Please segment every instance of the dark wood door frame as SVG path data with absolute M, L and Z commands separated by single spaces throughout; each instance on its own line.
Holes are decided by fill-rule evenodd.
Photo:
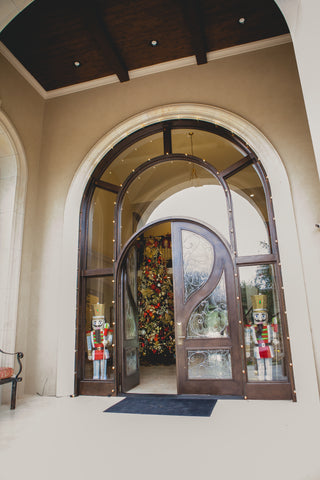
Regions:
M 101 394 L 116 394 L 116 389 L 113 383 L 106 384 L 84 380 L 83 373 L 85 343 L 84 338 L 85 326 L 85 288 L 87 278 L 96 277 L 111 276 L 117 272 L 120 260 L 126 248 L 120 250 L 120 237 L 116 227 L 115 232 L 116 247 L 114 258 L 114 268 L 88 270 L 86 265 L 87 243 L 87 238 L 90 204 L 95 188 L 101 188 L 118 193 L 118 200 L 115 209 L 114 224 L 119 225 L 121 200 L 129 183 L 134 180 L 135 174 L 130 175 L 119 191 L 119 187 L 100 181 L 101 176 L 117 157 L 130 146 L 142 139 L 159 132 L 163 133 L 164 155 L 147 162 L 149 166 L 169 160 L 182 159 L 196 163 L 210 171 L 219 181 L 225 191 L 229 220 L 229 227 L 230 243 L 235 267 L 246 265 L 273 264 L 274 268 L 277 290 L 279 297 L 283 333 L 286 371 L 288 375 L 288 382 L 246 383 L 244 398 L 252 398 L 271 399 L 276 398 L 296 400 L 293 372 L 293 368 L 284 295 L 280 260 L 270 184 L 262 163 L 256 156 L 245 140 L 221 126 L 204 121 L 181 119 L 155 123 L 134 132 L 114 146 L 99 163 L 85 189 L 80 213 L 79 258 L 77 300 L 76 350 L 75 393 L 96 394 L 101 391 Z M 227 179 L 250 164 L 256 171 L 263 185 L 268 213 L 268 225 L 271 243 L 271 253 L 267 255 L 254 255 L 246 257 L 237 257 L 236 238 L 232 201 Z M 179 154 L 172 153 L 171 131 L 177 129 L 187 129 L 185 128 L 211 132 L 226 139 L 235 145 L 244 155 L 242 159 L 220 172 L 200 158 Z M 115 309 L 119 308 L 119 297 L 118 284 L 115 282 Z M 136 170 L 136 174 L 141 169 L 148 168 L 144 165 L 140 165 Z M 239 284 L 237 292 L 237 300 L 241 299 Z M 242 309 L 241 300 L 239 302 L 240 312 Z M 132 238 L 126 244 L 129 245 Z

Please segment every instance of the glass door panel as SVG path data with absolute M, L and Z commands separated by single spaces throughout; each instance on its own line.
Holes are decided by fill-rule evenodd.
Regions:
M 212 293 L 197 306 L 193 311 L 190 316 L 187 327 L 187 338 L 221 338 L 229 336 L 228 325 L 228 312 L 226 291 L 225 282 L 225 274 L 223 273 L 219 282 L 219 283 Z
M 137 330 L 136 321 L 134 310 L 132 303 L 130 302 L 130 298 L 128 292 L 126 292 L 125 295 L 125 307 L 124 322 L 125 326 L 124 330 L 125 338 L 126 340 L 130 340 L 135 338 L 137 334 Z
M 138 322 L 137 291 L 137 256 L 135 244 L 133 245 L 130 250 L 126 258 L 122 272 L 123 312 L 123 354 L 122 377 L 122 391 L 126 392 L 135 386 L 139 384 L 140 377 L 139 368 L 139 345 Z
M 188 379 L 210 379 L 214 380 L 221 379 L 232 379 L 232 370 L 230 350 L 223 349 L 225 350 L 188 350 Z
M 184 295 L 185 301 L 195 292 L 199 290 L 204 283 L 208 280 L 212 270 L 214 261 L 214 254 L 212 245 L 203 237 L 193 232 L 186 230 L 182 230 L 183 269 L 184 273 Z

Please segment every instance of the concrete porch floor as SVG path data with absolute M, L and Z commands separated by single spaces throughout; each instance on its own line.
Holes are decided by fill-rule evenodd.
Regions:
M 271 479 L 310 480 L 320 480 L 319 439 L 319 419 L 309 412 L 318 410 L 314 404 L 310 409 L 289 401 L 263 401 L 219 400 L 210 418 L 157 416 L 102 413 L 105 409 L 122 399 L 115 397 L 52 397 L 26 396 L 17 400 L 17 409 L 11 412 L 7 404 L 0 407 L 0 464 L 1 478 L 8 480 L 28 479 L 41 480 L 73 479 L 86 480 L 96 477 L 119 479 L 199 479 L 203 478 L 257 480 Z

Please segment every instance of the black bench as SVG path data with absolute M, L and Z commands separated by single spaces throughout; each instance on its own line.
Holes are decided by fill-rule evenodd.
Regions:
M 19 376 L 22 370 L 22 365 L 21 360 L 24 355 L 22 352 L 18 352 L 12 353 L 6 352 L 0 349 L 0 353 L 7 355 L 16 355 L 19 366 L 19 371 L 15 376 L 13 368 L 7 367 L 0 367 L 0 385 L 6 384 L 8 383 L 12 383 L 11 398 L 11 409 L 15 409 L 16 401 L 16 397 L 17 383 L 22 381 L 22 378 Z

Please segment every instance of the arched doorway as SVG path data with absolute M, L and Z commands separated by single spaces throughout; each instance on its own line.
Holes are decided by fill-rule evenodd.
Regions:
M 172 219 L 168 222 L 156 222 L 139 232 L 131 241 L 119 262 L 118 270 L 120 314 L 118 348 L 121 377 L 120 387 L 122 392 L 129 391 L 151 393 L 150 370 L 156 382 L 159 376 L 159 368 L 150 368 L 160 364 L 162 393 L 173 393 L 184 394 L 191 393 L 235 395 L 243 395 L 242 378 L 241 335 L 236 298 L 235 271 L 229 247 L 220 236 L 209 228 L 193 220 Z M 140 367 L 141 363 L 150 383 L 143 388 L 135 388 L 140 382 Z M 175 392 L 171 379 L 173 373 L 176 380 Z
M 115 146 L 97 167 L 87 188 L 83 203 L 81 222 L 81 255 L 79 307 L 79 356 L 77 385 L 80 393 L 114 394 L 123 387 L 123 351 L 131 348 L 131 366 L 133 361 L 133 346 L 124 344 L 119 335 L 123 297 L 127 284 L 117 279 L 119 265 L 128 246 L 138 231 L 144 228 L 154 213 L 171 199 L 176 208 L 179 204 L 178 197 L 182 192 L 190 192 L 190 188 L 214 189 L 220 194 L 206 193 L 205 200 L 190 202 L 189 210 L 196 206 L 195 224 L 206 223 L 202 216 L 205 205 L 210 208 L 209 231 L 219 229 L 218 238 L 227 237 L 223 244 L 228 246 L 233 272 L 234 288 L 231 296 L 232 282 L 228 280 L 228 296 L 235 302 L 232 308 L 232 326 L 237 320 L 237 344 L 227 346 L 231 352 L 240 351 L 232 370 L 243 375 L 237 381 L 237 388 L 232 391 L 227 388 L 229 378 L 224 380 L 218 389 L 215 377 L 204 382 L 192 381 L 192 373 L 180 383 L 179 391 L 194 393 L 240 394 L 252 398 L 293 398 L 293 382 L 288 339 L 286 332 L 285 311 L 279 263 L 279 257 L 270 187 L 260 161 L 241 138 L 224 128 L 207 122 L 187 120 L 173 120 L 154 124 L 137 131 Z M 105 359 L 108 365 L 106 378 L 92 377 L 92 358 L 87 357 L 86 347 L 93 317 L 98 317 L 99 304 L 103 306 L 101 311 L 109 344 Z M 255 329 L 252 318 L 255 309 L 254 300 L 259 294 L 263 300 L 267 321 L 265 325 L 265 355 L 272 360 L 265 361 L 256 348 L 260 340 L 254 337 Z M 187 328 L 187 318 L 192 312 L 186 313 L 188 301 L 181 301 L 177 308 L 185 311 L 185 317 L 181 323 Z M 175 289 L 181 292 L 182 278 L 178 272 L 174 279 L 181 277 Z M 189 299 L 198 298 L 193 308 L 198 308 L 202 300 L 195 294 Z M 259 367 L 261 358 L 265 364 L 263 376 Z M 276 350 L 271 346 L 274 336 L 278 342 Z M 185 212 L 176 215 L 181 219 L 188 216 Z M 173 208 L 166 217 L 177 214 Z M 103 225 L 99 224 L 103 210 Z M 215 357 L 209 351 L 212 364 Z M 219 353 L 219 362 L 225 357 Z M 183 370 L 189 369 L 185 362 Z

